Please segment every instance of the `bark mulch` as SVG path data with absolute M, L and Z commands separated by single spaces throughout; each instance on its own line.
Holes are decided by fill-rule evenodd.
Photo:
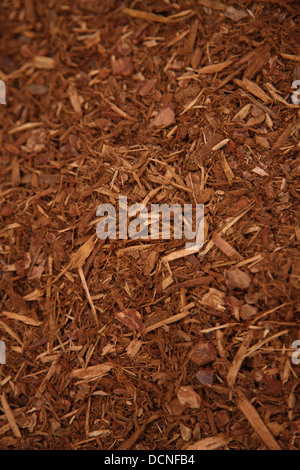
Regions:
M 299 397 L 299 314 L 300 268 L 299 184 L 300 166 L 299 144 L 300 114 L 298 92 L 300 81 L 299 2 L 286 0 L 238 1 L 187 0 L 183 1 L 53 0 L 1 0 L 0 78 L 6 85 L 6 104 L 1 104 L 0 217 L 1 290 L 0 338 L 6 345 L 6 364 L 0 364 L 0 448 L 5 449 L 121 449 L 146 450 L 223 449 L 299 449 L 300 414 Z M 98 205 L 106 203 L 118 207 L 119 196 L 127 196 L 129 204 L 204 204 L 205 240 L 201 250 L 187 251 L 183 239 L 99 239 L 96 233 Z

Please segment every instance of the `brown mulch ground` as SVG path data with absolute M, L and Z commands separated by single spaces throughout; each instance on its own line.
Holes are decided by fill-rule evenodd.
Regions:
M 40 0 L 1 1 L 0 79 L 7 84 L 7 104 L 1 104 L 0 228 L 1 282 L 0 338 L 6 345 L 6 364 L 0 365 L 0 448 L 5 449 L 93 449 L 172 450 L 195 449 L 300 449 L 299 365 L 292 361 L 292 343 L 300 338 L 299 319 L 300 267 L 299 185 L 300 165 L 299 147 L 300 109 L 291 98 L 293 81 L 300 79 L 299 3 L 286 0 L 238 1 L 174 1 L 63 0 L 44 2 Z M 102 203 L 118 204 L 119 196 L 127 196 L 129 204 L 205 204 L 205 243 L 198 253 L 186 253 L 183 240 L 98 240 L 96 208 Z

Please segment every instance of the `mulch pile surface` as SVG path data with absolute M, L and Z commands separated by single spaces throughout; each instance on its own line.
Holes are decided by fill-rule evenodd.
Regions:
M 40 0 L 1 1 L 0 78 L 6 85 L 6 104 L 1 104 L 0 215 L 0 339 L 7 353 L 0 366 L 0 449 L 184 450 L 189 449 L 300 449 L 299 365 L 300 221 L 299 201 L 300 61 L 299 5 L 295 0 L 227 1 L 193 0 L 179 1 L 59 0 L 46 3 Z M 166 238 L 120 238 L 118 223 L 115 238 L 98 239 L 96 229 L 101 217 L 95 213 L 101 204 L 110 204 L 118 210 L 120 196 L 127 196 L 128 207 L 142 203 L 150 210 L 151 204 L 204 205 L 204 245 L 200 248 L 187 251 L 184 239 Z M 128 224 L 138 216 L 129 215 Z

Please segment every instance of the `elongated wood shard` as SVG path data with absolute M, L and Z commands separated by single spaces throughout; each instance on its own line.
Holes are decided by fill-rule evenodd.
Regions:
M 198 441 L 193 444 L 189 445 L 185 450 L 215 450 L 224 447 L 228 444 L 229 440 L 224 434 L 219 434 L 219 435 L 203 439 Z
M 227 375 L 227 382 L 229 387 L 232 387 L 234 384 L 239 371 L 243 361 L 246 355 L 246 353 L 251 342 L 253 337 L 253 333 L 254 332 L 250 331 L 245 338 L 243 342 L 237 352 L 232 363 Z
M 273 436 L 260 417 L 258 413 L 254 407 L 246 397 L 245 395 L 241 394 L 237 404 L 239 408 L 248 420 L 251 425 L 266 446 L 271 450 L 281 450 L 279 445 Z
M 13 432 L 16 437 L 21 438 L 22 436 L 18 426 L 15 420 L 14 415 L 10 407 L 4 394 L 4 392 L 1 396 L 1 404 L 6 417 L 11 428 Z
M 102 363 L 104 364 L 99 364 L 94 366 L 90 366 L 85 369 L 76 369 L 72 371 L 71 375 L 75 378 L 86 380 L 94 380 L 105 375 L 113 368 L 113 364 L 111 363 Z

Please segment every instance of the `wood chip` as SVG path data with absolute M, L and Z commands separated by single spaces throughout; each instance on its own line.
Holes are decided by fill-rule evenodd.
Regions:
M 160 15 L 159 15 L 144 11 L 132 9 L 133 8 L 123 8 L 122 10 L 124 14 L 135 18 L 139 18 L 148 21 L 162 23 L 167 23 L 165 24 L 172 22 L 172 20 L 167 17 Z
M 11 429 L 17 438 L 21 438 L 23 436 L 22 435 L 17 424 L 13 413 L 8 403 L 4 393 L 2 393 L 1 398 L 1 404 L 5 415 L 7 419 Z
M 251 425 L 268 449 L 273 450 L 281 450 L 279 445 L 271 433 L 262 420 L 257 411 L 244 394 L 240 393 L 240 396 L 237 403 L 238 406 L 248 420 Z
M 291 61 L 296 61 L 300 62 L 300 56 L 298 55 L 289 54 L 285 53 L 280 53 L 281 57 L 285 58 L 283 59 L 293 60 Z
M 185 450 L 193 451 L 196 450 L 216 450 L 226 446 L 229 442 L 229 438 L 228 438 L 223 434 L 218 434 L 218 435 L 200 440 L 192 444 L 185 448 Z
M 190 304 L 186 305 L 182 312 L 166 319 L 158 322 L 150 326 L 145 329 L 145 333 L 147 333 L 153 330 L 162 326 L 170 324 L 178 321 L 184 318 L 188 315 L 190 314 L 189 309 L 193 308 L 194 304 L 192 301 Z
M 226 310 L 224 303 L 225 303 L 225 296 L 224 292 L 221 291 L 214 288 L 210 288 L 208 292 L 202 297 L 201 301 L 203 305 L 207 306 L 220 311 L 223 312 Z
M 133 330 L 140 331 L 138 332 L 142 333 L 145 331 L 145 326 L 142 320 L 142 318 L 140 314 L 137 310 L 133 309 L 126 309 L 124 310 L 116 313 L 115 316 L 117 319 L 128 327 Z
M 90 305 L 92 310 L 93 315 L 96 325 L 100 324 L 99 323 L 97 314 L 96 309 L 94 305 L 94 303 L 91 297 L 83 271 L 81 267 L 79 267 L 78 270 L 81 281 L 83 286 Z
M 252 169 L 252 173 L 253 172 L 259 175 L 260 176 L 269 176 L 269 175 L 266 171 L 261 168 L 257 166 L 256 167 Z
M 206 66 L 199 69 L 198 70 L 198 74 L 201 75 L 206 74 L 210 74 L 217 73 L 223 70 L 228 67 L 233 63 L 231 62 L 233 61 L 229 60 L 228 61 L 220 63 L 209 65 Z
M 265 104 L 269 104 L 272 101 L 270 97 L 255 83 L 251 81 L 246 78 L 243 78 L 243 80 L 235 79 L 234 80 L 235 83 L 242 88 L 243 88 L 258 98 L 262 100 Z
M 235 383 L 237 376 L 244 359 L 249 346 L 250 346 L 253 337 L 253 333 L 251 330 L 244 339 L 235 356 L 229 369 L 227 376 L 227 383 L 229 387 L 233 387 Z
M 86 381 L 95 380 L 105 375 L 114 367 L 112 363 L 106 362 L 108 363 L 97 364 L 99 365 L 90 366 L 85 369 L 76 369 L 71 372 L 72 377 L 79 379 L 86 380 Z
M 226 9 L 226 5 L 224 3 L 214 0 L 198 0 L 198 4 L 199 4 L 207 8 L 210 8 L 214 10 L 224 11 Z
M 191 386 L 181 386 L 178 391 L 177 394 L 178 399 L 180 404 L 185 405 L 186 405 L 191 408 L 200 408 L 201 403 L 201 399 L 199 395 L 195 392 Z
M 10 319 L 18 321 L 28 325 L 35 326 L 39 326 L 43 323 L 40 321 L 38 321 L 31 318 L 25 315 L 7 311 L 3 310 L 0 314 Z
M 95 237 L 93 236 L 81 246 L 78 250 L 72 257 L 71 266 L 75 268 L 82 268 L 85 262 L 88 257 L 92 252 L 95 246 Z
M 218 150 L 223 147 L 228 143 L 230 139 L 224 139 L 212 148 L 212 151 L 214 151 Z
M 221 238 L 219 234 L 215 234 L 212 239 L 213 243 L 227 256 L 230 258 L 242 259 L 242 256 L 227 242 L 223 239 Z
M 53 58 L 49 57 L 41 56 L 35 56 L 33 59 L 33 64 L 36 68 L 41 69 L 51 69 L 55 68 L 56 64 L 56 62 Z

